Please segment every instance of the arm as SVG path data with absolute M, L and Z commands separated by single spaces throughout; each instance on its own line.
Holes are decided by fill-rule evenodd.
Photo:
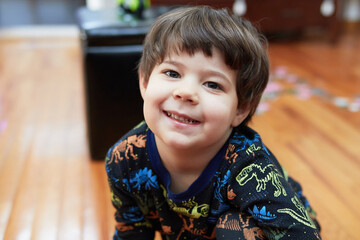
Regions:
M 235 211 L 231 211 L 231 210 L 221 215 L 217 222 L 216 229 L 216 240 L 224 240 L 235 239 L 239 240 L 260 239 L 266 239 L 265 233 L 256 224 L 256 222 L 252 216 L 246 213 L 242 213 Z
M 135 197 L 130 193 L 129 180 L 126 174 L 127 165 L 125 160 L 120 160 L 120 155 L 113 153 L 113 148 L 111 148 L 106 157 L 106 170 L 111 193 L 112 203 L 116 210 L 115 216 L 116 224 L 116 230 L 113 239 L 116 240 L 124 239 L 139 240 L 154 239 L 154 231 L 149 221 L 148 221 L 138 205 Z
M 262 229 L 267 238 L 272 239 L 276 238 L 279 239 L 320 239 L 319 231 L 304 205 L 307 201 L 302 195 L 300 185 L 290 178 L 284 175 L 282 169 L 279 169 L 277 160 L 270 154 L 263 152 L 258 152 L 247 166 L 241 168 L 234 172 L 229 183 L 229 189 L 233 191 L 236 197 L 230 201 L 243 213 L 248 216 L 252 216 L 257 226 Z M 294 187 L 299 187 L 298 191 L 294 191 Z

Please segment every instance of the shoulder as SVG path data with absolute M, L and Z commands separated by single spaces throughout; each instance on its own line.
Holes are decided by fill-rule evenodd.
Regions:
M 236 129 L 229 140 L 229 146 L 225 158 L 228 162 L 230 172 L 229 181 L 238 186 L 243 186 L 253 178 L 259 180 L 263 178 L 266 179 L 272 176 L 286 177 L 280 164 L 276 158 L 268 148 L 266 147 L 258 133 L 249 127 L 243 127 L 240 129 Z
M 254 130 L 249 127 L 245 126 L 234 130 L 229 140 L 229 143 L 225 159 L 227 159 L 231 169 L 233 173 L 239 172 L 246 168 L 257 166 L 256 168 L 263 168 L 267 165 L 267 169 L 273 168 L 280 172 L 284 175 L 282 166 L 281 165 L 273 153 L 267 148 L 262 139 L 260 135 Z
M 127 168 L 132 161 L 135 161 L 141 158 L 146 150 L 147 134 L 148 129 L 147 124 L 143 121 L 138 125 L 127 133 L 118 141 L 110 148 L 106 156 L 105 162 L 108 173 L 112 169 Z
M 245 126 L 240 128 L 235 128 L 230 138 L 229 139 L 229 143 L 227 151 L 226 156 L 230 163 L 244 165 L 250 164 L 253 160 L 259 156 L 269 157 L 272 158 L 273 156 L 272 154 L 265 145 L 262 140 L 259 134 L 255 131 L 249 127 Z

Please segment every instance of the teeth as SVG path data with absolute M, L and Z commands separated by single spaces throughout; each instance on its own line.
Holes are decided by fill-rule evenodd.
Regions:
M 194 124 L 198 122 L 199 121 L 187 119 L 183 117 L 181 117 L 172 113 L 167 113 L 167 116 L 174 119 L 187 124 Z

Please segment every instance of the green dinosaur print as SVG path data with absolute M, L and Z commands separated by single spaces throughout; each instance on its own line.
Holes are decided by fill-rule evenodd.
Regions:
M 289 208 L 279 209 L 276 211 L 280 213 L 285 213 L 290 215 L 293 218 L 299 222 L 314 229 L 316 229 L 316 227 L 314 223 L 308 214 L 308 213 L 303 205 L 300 201 L 295 195 L 291 200 L 294 204 L 297 209 L 299 210 L 300 214 L 292 209 Z
M 254 163 L 246 167 L 240 172 L 236 178 L 236 179 L 239 184 L 239 185 L 243 186 L 247 183 L 253 178 L 257 181 L 257 185 L 256 189 L 258 193 L 259 192 L 263 190 L 266 190 L 266 185 L 270 180 L 272 184 L 276 189 L 274 193 L 274 197 L 278 197 L 282 194 L 287 197 L 287 194 L 279 179 L 279 177 L 283 178 L 283 177 L 275 167 L 273 164 L 266 165 L 263 169 L 260 165 Z
M 182 202 L 183 207 L 179 206 L 170 199 L 168 197 L 167 191 L 163 185 L 159 186 L 163 189 L 163 193 L 171 209 L 176 212 L 185 216 L 197 219 L 197 218 L 204 217 L 208 217 L 209 213 L 209 208 L 211 207 L 207 204 L 203 204 L 199 205 L 194 199 L 195 197 L 192 199 L 187 200 Z
M 114 205 L 119 208 L 123 205 L 121 199 L 116 195 L 112 192 L 111 193 L 111 198 Z

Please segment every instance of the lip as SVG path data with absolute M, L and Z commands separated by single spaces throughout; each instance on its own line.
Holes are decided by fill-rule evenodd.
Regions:
M 171 120 L 181 124 L 190 125 L 195 125 L 193 126 L 200 124 L 200 121 L 197 120 L 185 114 L 177 113 L 179 112 L 169 111 L 163 111 L 164 115 Z

